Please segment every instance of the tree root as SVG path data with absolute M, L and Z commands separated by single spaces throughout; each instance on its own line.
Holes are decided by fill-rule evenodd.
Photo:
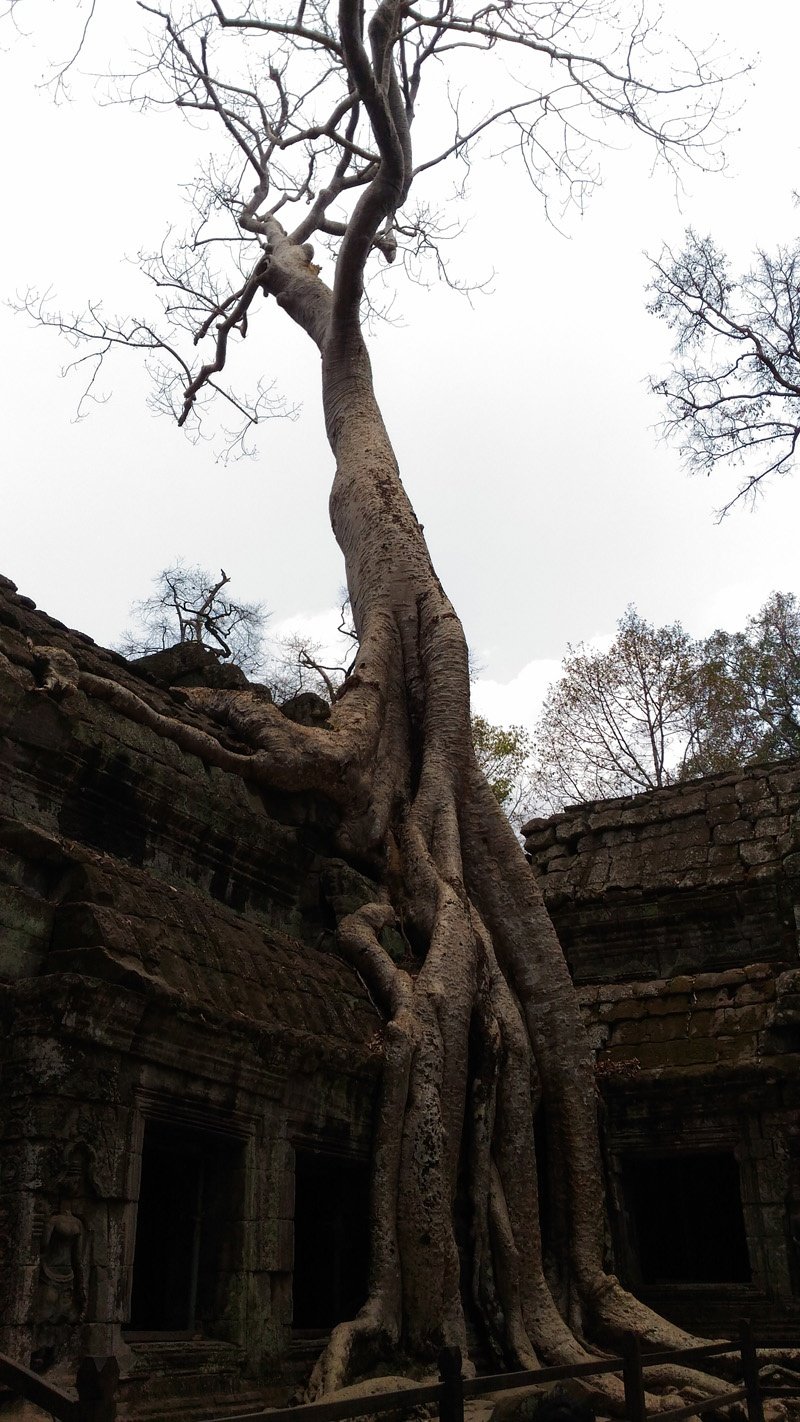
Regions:
M 432 719 L 417 777 L 407 678 L 395 672 L 398 640 L 383 627 L 372 648 L 386 660 L 383 683 L 359 657 L 360 682 L 336 709 L 332 731 L 299 727 L 247 693 L 192 692 L 186 699 L 254 749 L 249 755 L 229 748 L 203 729 L 164 715 L 126 687 L 85 673 L 79 687 L 206 761 L 258 785 L 323 791 L 344 809 L 342 838 L 381 869 L 380 897 L 338 923 L 337 947 L 361 978 L 386 1020 L 384 1064 L 375 1124 L 370 1217 L 370 1277 L 367 1301 L 354 1319 L 337 1325 L 308 1383 L 312 1399 L 343 1387 L 375 1357 L 403 1349 L 430 1360 L 444 1343 L 468 1350 L 459 1247 L 469 1248 L 472 1303 L 500 1360 L 522 1369 L 590 1361 L 589 1335 L 610 1346 L 631 1330 L 653 1348 L 690 1347 L 697 1341 L 634 1300 L 603 1267 L 602 1189 L 593 1063 L 565 962 L 531 876 L 489 790 L 463 758 L 463 726 L 453 729 L 451 697 L 437 707 L 435 640 L 419 632 L 417 680 L 426 690 L 424 717 Z M 548 1278 L 544 1259 L 533 1123 L 539 1110 L 548 1111 L 549 1200 L 562 1269 Z M 648 1369 L 648 1387 L 700 1397 L 716 1390 L 712 1379 L 689 1368 Z M 397 966 L 381 945 L 380 934 L 399 920 L 408 923 L 421 950 L 414 972 Z M 457 1240 L 453 1220 L 467 1122 L 469 1239 Z M 605 1411 L 622 1415 L 625 1395 L 619 1378 L 608 1374 L 595 1388 Z M 669 1405 L 655 1393 L 648 1402 L 654 1412 Z M 413 651 L 403 646 L 405 672 Z
M 81 672 L 78 683 L 79 689 L 95 699 L 103 700 L 116 711 L 152 731 L 205 762 L 265 788 L 289 791 L 317 790 L 344 805 L 352 800 L 352 785 L 348 783 L 348 770 L 356 756 L 344 742 L 335 740 L 330 733 L 291 722 L 275 707 L 244 692 L 192 690 L 182 693 L 189 704 L 232 726 L 236 721 L 255 748 L 251 753 L 233 752 L 207 731 L 157 711 L 146 700 L 116 681 Z M 247 705 L 233 706 L 232 698 L 246 698 Z

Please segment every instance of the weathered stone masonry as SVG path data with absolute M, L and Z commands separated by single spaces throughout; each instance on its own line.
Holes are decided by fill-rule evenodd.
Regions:
M 612 1184 L 616 1266 L 623 1276 L 662 1311 L 701 1330 L 724 1331 L 744 1312 L 752 1315 L 762 1335 L 797 1338 L 800 1313 L 800 977 L 798 942 L 800 906 L 800 765 L 786 764 L 577 808 L 526 825 L 526 847 L 572 969 L 598 1059 L 598 1078 L 604 1102 L 606 1155 Z M 704 1237 L 677 1239 L 674 1216 L 687 1208 L 674 1192 L 687 1192 Z M 660 1230 L 673 1259 L 661 1260 L 652 1232 Z M 692 1254 L 705 1272 L 717 1278 L 690 1277 Z M 738 1191 L 745 1237 L 736 1244 Z M 714 1229 L 720 1229 L 720 1259 L 712 1257 Z M 642 1250 L 652 1255 L 649 1280 Z
M 0 586 L 0 945 L 0 1351 L 68 1372 L 80 1353 L 118 1354 L 129 1392 L 213 1390 L 274 1375 L 291 1339 L 296 1163 L 313 1170 L 363 1167 L 369 1152 L 380 1021 L 359 980 L 331 952 L 334 903 L 364 901 L 365 883 L 329 854 L 333 808 L 308 796 L 265 796 L 67 684 L 45 689 L 42 673 L 66 651 L 83 671 L 119 681 L 168 715 L 204 722 L 154 682 L 137 677 L 122 660 L 42 615 L 7 583 Z M 149 1217 L 142 1222 L 143 1160 L 150 1175 Z
M 357 1307 L 364 1284 L 365 1179 L 383 1026 L 360 981 L 332 952 L 335 919 L 373 895 L 369 883 L 332 854 L 337 813 L 318 797 L 259 791 L 74 685 L 84 672 L 132 691 L 158 712 L 213 735 L 232 751 L 248 752 L 175 690 L 47 617 L 0 579 L 0 1350 L 66 1376 L 81 1353 L 116 1354 L 123 1369 L 122 1408 L 159 1417 L 199 1396 L 206 1414 L 215 1395 L 279 1382 L 289 1356 Z M 597 1052 L 613 1225 L 609 1259 L 625 1279 L 665 1312 L 715 1334 L 750 1312 L 762 1337 L 798 1336 L 800 1213 L 798 905 L 800 767 L 787 766 L 574 810 L 528 826 L 527 847 L 566 951 Z

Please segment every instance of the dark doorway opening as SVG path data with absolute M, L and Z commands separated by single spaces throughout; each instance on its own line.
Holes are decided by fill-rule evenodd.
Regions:
M 294 1264 L 293 1279 L 293 1327 L 298 1330 L 322 1332 L 355 1315 L 366 1300 L 368 1286 L 369 1208 L 369 1172 L 367 1163 L 313 1150 L 297 1149 L 295 1159 Z
M 623 1187 L 643 1284 L 750 1282 L 751 1274 L 741 1200 L 739 1168 L 732 1152 L 677 1155 L 672 1157 L 628 1159 L 623 1168 Z
M 181 1334 L 199 1330 L 213 1335 L 215 1322 L 222 1314 L 225 1283 L 236 1263 L 230 1256 L 233 1223 L 239 1218 L 243 1179 L 243 1153 L 241 1141 L 158 1122 L 145 1123 L 133 1269 L 129 1328 L 132 1332 Z

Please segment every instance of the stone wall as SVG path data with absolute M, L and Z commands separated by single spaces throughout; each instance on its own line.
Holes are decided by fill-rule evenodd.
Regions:
M 800 886 L 800 765 L 788 763 L 645 794 L 575 807 L 525 826 L 526 848 L 576 981 L 597 1063 L 613 1219 L 615 1265 L 632 1287 L 665 1313 L 702 1332 L 725 1332 L 745 1312 L 752 1316 L 762 1337 L 800 1338 Z M 642 1275 L 643 1235 L 654 1226 L 632 1183 L 659 1162 L 699 1190 L 706 1165 L 709 1181 L 729 1163 L 735 1175 L 746 1239 L 748 1279 L 647 1279 Z M 668 1208 L 661 1225 L 671 1229 Z
M 784 764 L 621 799 L 571 808 L 547 820 L 532 820 L 525 828 L 525 848 L 553 914 L 576 981 L 662 976 L 761 961 L 790 961 L 797 956 L 796 904 L 800 898 L 800 766 Z
M 143 1409 L 143 1395 L 220 1391 L 275 1376 L 291 1337 L 295 1152 L 301 1149 L 352 1162 L 368 1159 L 381 1021 L 360 980 L 331 952 L 337 912 L 372 895 L 372 887 L 331 853 L 337 812 L 318 796 L 263 793 L 126 714 L 125 704 L 76 689 L 83 672 L 141 698 L 160 715 L 209 732 L 236 752 L 246 749 L 159 683 L 47 617 L 4 581 L 0 591 L 0 1350 L 67 1376 L 81 1353 L 117 1354 L 124 1371 L 123 1395 Z M 184 1142 L 193 1165 L 184 1214 L 200 1209 L 189 1196 L 203 1176 L 202 1226 L 195 1324 L 179 1338 L 136 1338 L 130 1328 L 144 1158 L 154 1162 L 172 1140 Z
M 277 1378 L 291 1341 L 296 1162 L 319 1156 L 351 1165 L 368 1160 L 382 1023 L 362 984 L 333 952 L 335 920 L 374 893 L 374 887 L 334 854 L 336 807 L 313 795 L 265 793 L 127 713 L 130 695 L 240 755 L 248 750 L 177 691 L 57 623 L 0 579 L 0 1350 L 63 1371 L 83 1352 L 114 1352 L 123 1364 L 125 1403 L 162 1415 L 167 1395 L 220 1392 Z M 613 1227 L 609 1258 L 634 1288 L 692 1327 L 722 1332 L 748 1311 L 764 1337 L 797 1336 L 800 1281 L 800 973 L 798 949 L 800 766 L 782 766 L 574 810 L 527 826 L 527 849 L 569 960 L 597 1057 Z M 181 1335 L 130 1328 L 146 1161 L 156 1162 L 172 1136 L 195 1162 L 192 1189 L 202 1177 L 213 1267 L 200 1247 L 196 1326 Z M 661 1160 L 688 1164 L 683 1189 L 709 1161 L 743 1218 L 748 1276 L 721 1282 L 652 1281 L 643 1264 L 641 1202 L 630 1195 L 635 1172 Z M 103 684 L 102 697 L 77 687 L 84 673 Z

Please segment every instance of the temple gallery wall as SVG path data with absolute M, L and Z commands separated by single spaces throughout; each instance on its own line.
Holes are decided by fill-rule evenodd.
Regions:
M 370 896 L 370 883 L 333 853 L 334 807 L 310 795 L 267 795 L 158 733 L 159 714 L 220 735 L 180 694 L 177 672 L 135 667 L 46 616 L 4 579 L 0 591 L 0 1351 L 48 1372 L 69 1372 L 82 1353 L 119 1357 L 124 1404 L 138 1412 L 270 1385 L 285 1395 L 333 1324 L 357 1310 L 365 1292 L 368 1164 L 383 1025 L 360 980 L 332 953 L 335 919 Z M 800 896 L 800 765 L 784 765 L 571 811 L 526 827 L 526 848 L 567 954 L 594 1045 L 611 1216 L 608 1257 L 627 1284 L 671 1318 L 717 1335 L 747 1312 L 762 1340 L 800 1340 L 800 976 L 797 915 Z M 537 1128 L 544 1205 L 556 1165 L 548 1156 L 546 1118 Z M 142 720 L 115 686 L 145 701 L 157 716 Z M 107 683 L 102 697 L 76 688 L 80 674 Z

